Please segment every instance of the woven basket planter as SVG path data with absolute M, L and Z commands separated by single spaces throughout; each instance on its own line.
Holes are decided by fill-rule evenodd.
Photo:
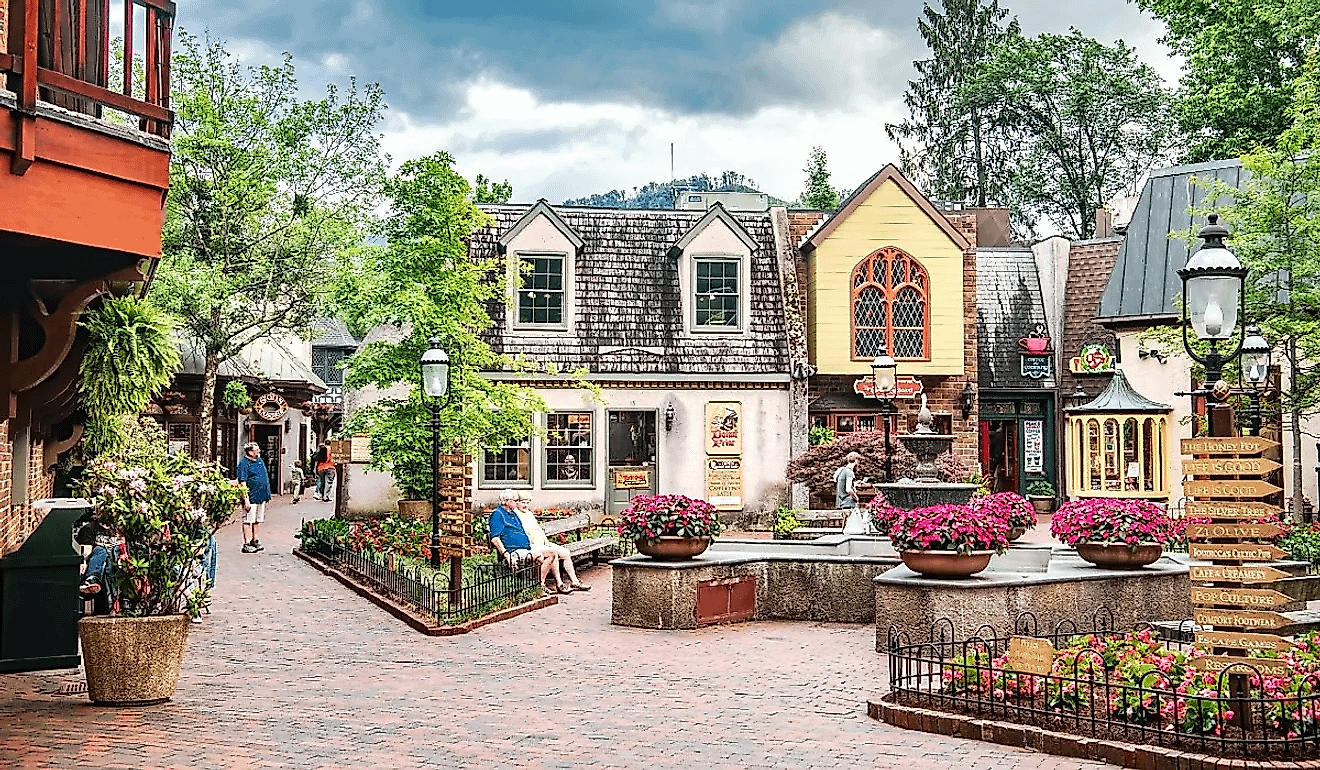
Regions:
M 79 620 L 79 632 L 90 701 L 108 705 L 150 705 L 168 701 L 176 689 L 191 621 L 187 615 L 144 617 L 87 617 Z

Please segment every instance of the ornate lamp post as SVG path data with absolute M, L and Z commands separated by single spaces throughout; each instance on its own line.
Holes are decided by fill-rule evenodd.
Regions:
M 1261 408 L 1262 391 L 1269 375 L 1270 359 L 1270 346 L 1261 334 L 1259 327 L 1255 323 L 1247 327 L 1241 349 L 1241 364 L 1243 381 L 1250 386 L 1249 396 L 1251 401 L 1251 410 L 1250 415 L 1252 435 L 1259 437 L 1262 423 Z
M 441 565 L 439 541 L 439 473 L 440 421 L 442 402 L 447 396 L 449 383 L 450 365 L 448 356 L 440 346 L 439 337 L 432 337 L 429 341 L 429 348 L 421 357 L 420 363 L 423 391 L 430 400 L 432 437 L 432 531 L 430 553 L 431 566 L 437 568 Z
M 1223 366 L 1237 356 L 1241 348 L 1241 330 L 1238 324 L 1239 316 L 1245 314 L 1243 284 L 1248 271 L 1224 244 L 1229 230 L 1218 223 L 1218 215 L 1213 213 L 1208 216 L 1208 223 L 1198 234 L 1204 241 L 1201 247 L 1190 256 L 1185 266 L 1177 271 L 1183 286 L 1183 344 L 1190 357 L 1204 366 L 1206 371 L 1206 388 L 1190 395 L 1205 395 L 1221 401 L 1229 394 L 1229 386 L 1222 379 Z M 1188 336 L 1189 325 L 1199 339 L 1209 343 L 1209 352 L 1202 357 L 1194 350 Z M 1218 348 L 1219 342 L 1232 339 L 1237 334 L 1238 340 L 1231 352 L 1224 354 Z
M 891 395 L 896 387 L 896 361 L 887 353 L 887 349 L 882 344 L 877 357 L 873 359 L 872 370 L 875 396 L 882 406 L 883 424 L 883 435 L 886 453 L 885 462 L 886 483 L 894 483 L 892 465 L 892 449 L 890 437 L 890 418 L 896 411 Z

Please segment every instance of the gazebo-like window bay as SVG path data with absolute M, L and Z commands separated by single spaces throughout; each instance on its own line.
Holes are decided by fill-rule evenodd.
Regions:
M 1171 406 L 1149 400 L 1132 388 L 1122 371 L 1117 371 L 1106 389 L 1089 403 L 1066 409 L 1067 461 L 1067 495 L 1072 498 L 1104 497 L 1152 499 L 1168 501 L 1170 492 L 1169 455 Z

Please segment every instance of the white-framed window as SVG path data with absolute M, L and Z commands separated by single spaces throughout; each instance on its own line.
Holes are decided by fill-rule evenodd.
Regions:
M 532 486 L 531 459 L 531 441 L 529 437 L 519 442 L 506 445 L 496 450 L 488 450 L 483 453 L 481 479 L 479 486 L 483 488 L 501 487 L 528 487 Z
M 546 436 L 544 448 L 545 470 L 544 486 L 595 487 L 595 464 L 593 418 L 592 412 L 556 412 L 546 414 Z
M 566 276 L 567 258 L 562 254 L 519 254 L 520 281 L 517 293 L 516 326 L 522 328 L 539 328 L 562 329 L 567 327 Z
M 720 330 L 739 329 L 742 325 L 742 261 L 736 258 L 703 257 L 694 259 L 694 328 Z

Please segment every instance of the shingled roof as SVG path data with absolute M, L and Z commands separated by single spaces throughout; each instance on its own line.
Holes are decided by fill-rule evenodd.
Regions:
M 1025 248 L 983 248 L 976 251 L 978 347 L 978 380 L 981 388 L 1046 388 L 1056 386 L 1058 373 L 1037 380 L 1021 374 L 1022 357 L 1018 342 L 1022 338 L 1036 332 L 1052 339 L 1053 335 L 1048 328 L 1037 269 L 1032 251 Z
M 1207 191 L 1205 183 L 1215 178 L 1235 187 L 1239 187 L 1247 174 L 1235 159 L 1174 167 L 1153 171 L 1145 185 L 1126 232 L 1121 249 L 1100 302 L 1098 317 L 1101 322 L 1145 321 L 1154 322 L 1176 319 L 1179 313 L 1173 301 L 1181 292 L 1181 282 L 1175 272 L 1186 264 L 1189 244 L 1181 237 L 1169 237 L 1170 232 L 1185 231 L 1205 224 L 1202 217 L 1193 218 L 1190 209 L 1204 205 Z M 1220 199 L 1225 206 L 1232 201 Z
M 707 213 L 703 211 L 614 209 L 554 207 L 555 214 L 584 241 L 575 262 L 575 313 L 571 331 L 523 333 L 506 327 L 508 309 L 501 301 L 487 307 L 495 325 L 482 335 L 496 352 L 550 362 L 563 369 L 586 367 L 594 374 L 787 374 L 788 362 L 783 305 L 770 212 L 728 212 L 754 242 L 750 263 L 750 316 L 742 334 L 687 334 L 684 329 L 677 259 L 668 253 Z M 530 210 L 528 205 L 483 205 L 495 223 L 474 233 L 469 247 L 473 258 L 496 257 L 500 240 Z

